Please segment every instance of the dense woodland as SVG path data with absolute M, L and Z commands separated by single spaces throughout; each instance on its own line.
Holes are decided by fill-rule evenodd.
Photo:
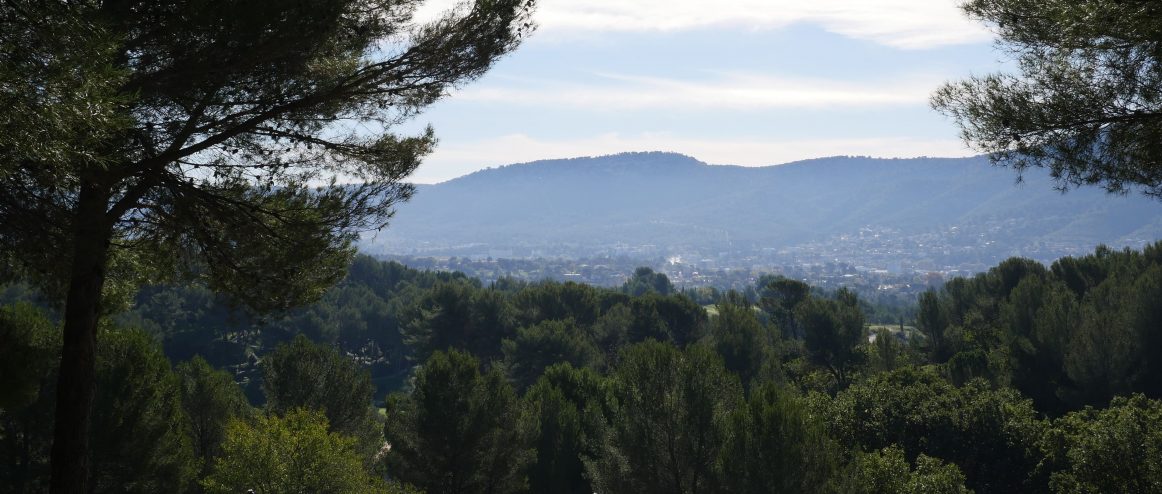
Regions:
M 6 492 L 400 493 L 1019 492 L 1162 492 L 1162 242 L 1134 252 L 1108 250 L 1044 265 L 1018 258 L 919 296 L 915 308 L 882 308 L 845 289 L 825 293 L 793 279 L 767 276 L 745 291 L 676 293 L 666 276 L 641 268 L 619 289 L 501 279 L 487 285 L 463 275 L 416 271 L 354 255 L 354 240 L 384 227 L 416 189 L 405 180 L 437 144 L 433 129 L 397 135 L 397 126 L 486 72 L 534 31 L 535 0 L 475 0 L 427 18 L 416 0 L 230 1 L 201 2 L 9 0 L 0 3 L 0 299 L 0 489 Z M 1031 2 L 1027 0 L 966 0 L 960 8 L 990 28 L 1020 74 L 988 74 L 945 84 L 931 98 L 932 107 L 954 120 L 967 144 L 1020 174 L 1044 168 L 1058 190 L 1089 186 L 1162 198 L 1162 15 L 1153 1 Z M 830 206 L 843 213 L 870 204 L 866 195 L 848 194 Z M 760 188 L 764 202 L 782 213 L 788 198 Z M 751 210 L 752 232 L 771 231 L 765 212 Z M 693 234 L 686 228 L 651 244 L 675 244 Z M 942 204 L 926 187 L 913 185 L 911 194 Z M 1028 208 L 1068 209 L 1046 199 Z M 823 182 L 832 191 L 845 177 L 838 173 Z M 535 204 L 528 194 L 492 194 Z M 807 221 L 808 232 L 834 221 Z
M 866 313 L 876 310 L 845 289 L 825 294 L 795 280 L 769 275 L 745 293 L 678 293 L 665 276 L 642 267 L 619 290 L 556 282 L 528 283 L 504 279 L 487 286 L 457 273 L 418 271 L 365 256 L 356 258 L 345 279 L 311 306 L 258 317 L 199 285 L 149 285 L 136 292 L 102 330 L 98 348 L 98 383 L 93 432 L 95 492 L 450 492 L 1158 492 L 1162 480 L 1162 279 L 1162 242 L 1140 251 L 1099 249 L 1089 256 L 1062 259 L 1050 266 L 1013 258 L 973 278 L 956 279 L 919 297 L 910 326 L 868 325 Z M 6 287 L 0 321 L 0 485 L 5 492 L 40 492 L 46 488 L 59 334 L 58 312 L 19 282 Z

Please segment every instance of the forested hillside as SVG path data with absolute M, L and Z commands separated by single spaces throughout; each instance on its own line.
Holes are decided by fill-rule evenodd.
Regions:
M 675 289 L 664 275 L 642 268 L 616 290 L 572 283 L 500 281 L 489 286 L 455 273 L 422 272 L 360 256 L 344 280 L 311 306 L 257 318 L 197 285 L 145 286 L 103 331 L 99 346 L 94 478 L 96 492 L 224 492 L 248 478 L 287 478 L 292 485 L 343 485 L 375 492 L 431 492 L 1151 492 L 1162 480 L 1161 324 L 1156 302 L 1162 293 L 1162 242 L 1140 251 L 1100 249 L 1085 257 L 1063 259 L 1048 267 L 1015 257 L 976 277 L 956 279 L 919 298 L 915 320 L 896 325 L 868 325 L 866 303 L 849 290 L 823 293 L 795 280 L 767 275 L 748 293 L 701 292 L 707 307 Z M 6 288 L 0 322 L 0 368 L 5 376 L 0 408 L 0 480 L 6 492 L 39 492 L 46 481 L 55 363 L 59 334 L 56 312 L 18 284 Z
M 962 234 L 948 248 L 977 247 L 977 240 L 997 243 L 998 252 L 1029 251 L 1046 244 L 1084 245 L 1087 250 L 1099 244 L 1136 245 L 1162 237 L 1162 205 L 1141 196 L 1112 196 L 1095 189 L 1081 189 L 1062 194 L 1054 189 L 1048 173 L 1038 169 L 1027 170 L 1019 185 L 1011 172 L 991 166 L 986 157 L 890 159 L 832 157 L 765 167 L 710 166 L 690 157 L 672 153 L 628 153 L 610 156 L 540 161 L 485 170 L 444 183 L 421 187 L 386 232 L 364 240 L 366 250 L 399 253 L 487 254 L 491 250 L 512 250 L 549 256 L 579 252 L 629 252 L 644 245 L 665 246 L 669 253 L 774 250 L 859 233 L 860 228 L 889 229 L 899 239 L 958 228 Z M 900 252 L 900 260 L 923 258 L 921 251 Z
M 622 2 L 603 0 L 302 0 L 288 1 L 2 0 L 0 15 L 0 494 L 760 494 L 1162 493 L 1162 2 L 1154 0 L 1031 1 L 1025 0 L 758 2 Z M 977 157 L 887 159 L 841 156 L 754 167 L 711 165 L 677 152 L 638 152 L 481 168 L 482 164 L 625 150 L 669 149 L 751 166 L 830 154 L 953 155 Z M 473 171 L 435 186 L 413 184 Z

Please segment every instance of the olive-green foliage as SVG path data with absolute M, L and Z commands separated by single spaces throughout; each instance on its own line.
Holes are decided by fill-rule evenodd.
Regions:
M 299 409 L 290 411 L 283 417 L 261 415 L 251 420 L 232 419 L 227 426 L 220 456 L 215 461 L 212 473 L 201 482 L 206 492 L 218 494 L 237 494 L 251 489 L 258 494 L 318 494 L 383 493 L 395 491 L 367 474 L 360 455 L 356 450 L 355 439 L 330 431 L 326 417 L 320 412 Z
M 533 457 L 528 447 L 532 432 L 527 422 L 522 420 L 521 403 L 497 368 L 482 376 L 478 369 L 478 361 L 469 354 L 458 351 L 434 352 L 416 373 L 413 392 L 409 395 L 394 394 L 387 399 L 387 419 L 384 434 L 392 449 L 384 455 L 388 475 L 416 486 L 429 494 L 470 493 L 500 493 L 519 492 L 525 488 L 524 468 Z
M 599 352 L 570 319 L 565 321 L 548 320 L 518 330 L 515 338 L 502 340 L 506 367 L 518 390 L 523 390 L 532 385 L 549 366 L 559 363 L 567 363 L 577 367 L 584 367 L 596 365 L 600 358 Z
M 1009 381 L 1012 386 L 1031 398 L 1038 409 L 1053 414 L 1060 413 L 1064 407 L 1062 397 L 1064 390 L 1072 386 L 1064 365 L 1070 337 L 1079 319 L 1077 299 L 1066 285 L 1060 281 L 1034 276 L 1030 276 L 1022 280 L 1010 294 L 1009 298 L 1001 307 L 1001 320 L 1007 329 L 1003 335 L 1011 366 Z
M 641 296 L 633 297 L 628 304 L 633 315 L 633 321 L 627 332 L 628 341 L 636 343 L 651 339 L 673 343 L 681 348 L 698 341 L 707 333 L 708 317 L 704 309 L 692 300 L 682 295 L 661 296 L 652 292 Z
M 966 474 L 968 486 L 980 493 L 1005 492 L 1036 492 L 1044 490 L 1043 480 L 1030 477 L 1040 459 L 1034 448 L 1046 424 L 1033 409 L 1030 401 L 1011 389 L 993 389 L 983 380 L 974 380 L 961 387 L 954 386 L 931 367 L 919 369 L 908 367 L 891 372 L 878 374 L 841 392 L 817 414 L 830 418 L 827 423 L 834 437 L 851 450 L 875 450 L 898 444 L 911 460 L 923 454 L 954 463 Z
M 1114 193 L 1139 189 L 1153 197 L 1162 195 L 1162 86 L 1162 55 L 1156 47 L 1162 37 L 1162 9 L 1157 2 L 1112 0 L 1045 2 L 1029 0 L 970 0 L 961 6 L 970 16 L 991 26 L 998 36 L 998 45 L 1013 57 L 1020 75 L 998 74 L 975 77 L 942 86 L 932 98 L 933 107 L 955 119 L 962 131 L 962 137 L 977 150 L 988 153 L 993 161 L 1021 171 L 1028 167 L 1047 167 L 1062 188 L 1097 184 Z
M 254 358 L 302 333 L 315 341 L 335 346 L 371 368 L 373 381 L 378 380 L 380 394 L 397 389 L 399 380 L 387 380 L 407 372 L 413 365 L 406 357 L 409 351 L 403 340 L 401 325 L 411 307 L 435 284 L 465 280 L 464 274 L 415 270 L 394 262 L 385 262 L 363 255 L 355 258 L 344 280 L 327 291 L 321 299 L 307 306 L 276 315 L 261 315 L 240 309 L 228 298 L 197 284 L 167 284 L 142 286 L 134 299 L 134 309 L 114 317 L 123 325 L 143 327 L 162 342 L 167 355 L 174 363 L 201 356 L 215 368 L 236 368 L 239 380 L 247 378 L 255 384 L 248 389 L 248 396 L 257 402 L 262 402 L 260 385 L 261 377 Z
M 617 352 L 627 340 L 629 331 L 634 323 L 634 316 L 632 310 L 625 304 L 619 303 L 612 306 L 601 315 L 589 330 L 590 338 L 601 352 L 604 360 L 608 365 L 617 361 Z
M 908 360 L 907 349 L 900 339 L 889 330 L 885 328 L 881 328 L 874 332 L 874 341 L 869 350 L 869 358 L 872 369 L 881 372 L 891 371 L 903 365 Z
M 402 357 L 402 341 L 398 329 L 399 324 L 388 301 L 376 295 L 371 286 L 343 281 L 328 290 L 319 301 L 280 320 L 268 323 L 267 331 L 291 334 L 304 334 L 314 341 L 328 343 L 352 351 L 359 351 L 362 346 L 373 344 L 381 349 L 392 350 L 397 359 Z
M 769 359 L 774 359 L 774 334 L 758 320 L 756 312 L 749 304 L 724 301 L 715 306 L 718 314 L 711 320 L 711 331 L 715 349 L 723 359 L 727 370 L 739 376 L 744 389 L 748 388 L 753 380 L 761 375 Z
M 205 476 L 212 464 L 212 459 L 220 452 L 220 445 L 224 438 L 226 426 L 233 419 L 248 417 L 253 412 L 240 387 L 229 373 L 212 368 L 201 356 L 195 356 L 192 360 L 178 364 L 175 369 L 179 384 L 182 406 L 189 420 L 191 438 L 195 456 L 199 458 L 201 463 L 200 473 Z
M 710 492 L 715 483 L 714 466 L 725 439 L 724 422 L 741 398 L 741 391 L 737 378 L 726 371 L 720 358 L 710 349 L 697 345 L 683 351 L 670 344 L 649 341 L 623 349 L 613 376 L 614 395 L 618 405 L 600 458 L 589 462 L 588 471 L 595 487 L 602 492 L 680 493 Z
M 572 282 L 561 283 L 545 282 L 526 287 L 516 292 L 512 302 L 522 325 L 530 325 L 547 320 L 563 321 L 571 318 L 580 328 L 592 325 L 601 314 L 600 299 L 600 290 L 591 286 Z
M 983 377 L 998 385 L 1011 385 L 1032 398 L 1037 409 L 1053 416 L 1088 405 L 1102 406 L 1115 396 L 1139 392 L 1151 397 L 1162 397 L 1162 334 L 1162 307 L 1157 302 L 1162 295 L 1162 242 L 1137 250 L 1116 251 L 1099 246 L 1093 254 L 1078 258 L 1062 258 L 1048 269 L 1028 259 L 1008 259 L 989 271 L 971 278 L 956 278 L 945 285 L 938 294 L 932 292 L 921 297 L 919 323 L 928 336 L 930 358 L 948 357 L 944 367 L 949 376 L 961 384 L 974 377 Z
M 0 448 L 0 485 L 14 493 L 43 492 L 47 486 L 49 448 L 51 444 L 53 407 L 55 403 L 56 368 L 60 344 L 59 327 L 48 320 L 42 312 L 27 304 L 22 303 L 0 309 L 0 377 Z
M 768 383 L 753 390 L 748 401 L 730 414 L 726 422 L 726 439 L 717 461 L 718 474 L 723 492 L 746 494 L 781 493 L 809 493 L 828 492 L 829 484 L 840 462 L 840 448 L 827 434 L 822 417 L 813 415 L 804 401 L 793 389 Z
M 544 492 L 586 494 L 594 491 L 584 467 L 584 459 L 593 459 L 601 455 L 600 442 L 606 429 L 606 416 L 612 416 L 612 396 L 604 378 L 591 369 L 573 367 L 566 363 L 551 365 L 525 396 L 531 418 L 536 421 L 535 458 L 528 471 L 530 492 Z
M 303 408 L 320 411 L 326 416 L 332 431 L 356 438 L 360 452 L 368 459 L 382 446 L 381 426 L 377 419 L 378 415 L 372 407 L 373 389 L 368 372 L 352 360 L 327 345 L 313 343 L 301 334 L 288 344 L 280 345 L 264 358 L 262 365 L 264 373 L 263 387 L 267 400 L 266 405 L 269 412 L 275 414 L 285 414 L 295 409 Z
M 789 279 L 781 276 L 768 276 L 761 277 L 756 284 L 758 288 L 759 304 L 763 309 L 782 331 L 784 336 L 795 337 L 803 337 L 794 318 L 794 311 L 796 307 L 810 297 L 810 286 L 801 281 Z
M 117 242 L 113 249 L 147 253 L 154 263 L 192 267 L 191 258 L 204 260 L 194 273 L 256 305 L 282 307 L 287 301 L 317 298 L 320 289 L 342 276 L 347 246 L 361 228 L 386 225 L 393 204 L 411 195 L 412 187 L 401 183 L 433 145 L 432 132 L 402 138 L 388 131 L 370 135 L 332 123 L 340 121 L 379 123 L 385 131 L 442 97 L 447 87 L 479 77 L 501 56 L 515 48 L 529 29 L 530 4 L 519 2 L 480 2 L 421 27 L 412 24 L 411 12 L 422 2 L 365 2 L 231 3 L 163 5 L 149 2 L 108 5 L 20 1 L 0 8 L 3 90 L 0 97 L 12 110 L 1 121 L 0 156 L 5 168 L 1 243 L 31 273 L 60 285 L 68 279 L 70 265 L 53 254 L 71 252 L 73 225 L 86 214 L 95 214 L 111 227 L 93 239 L 134 238 L 135 242 Z M 82 187 L 93 192 L 100 211 L 72 209 Z M 327 183 L 329 174 L 360 178 L 353 183 Z M 377 48 L 387 39 L 399 50 L 386 52 Z M 192 171 L 208 164 L 216 173 Z
M 1079 310 L 1080 320 L 1069 335 L 1064 362 L 1065 372 L 1074 386 L 1062 390 L 1062 397 L 1075 406 L 1082 404 L 1104 405 L 1112 396 L 1140 392 L 1154 398 L 1162 397 L 1162 339 L 1162 306 L 1158 302 L 1162 296 L 1162 260 L 1151 259 L 1148 263 L 1127 258 L 1128 269 L 1139 268 L 1138 272 L 1116 271 L 1086 293 Z M 1126 257 L 1139 257 L 1126 252 Z
M 14 410 L 27 405 L 36 400 L 46 376 L 54 365 L 53 361 L 59 351 L 59 329 L 37 308 L 27 303 L 20 303 L 0 308 L 0 376 L 4 376 L 0 392 L 0 409 Z
M 181 403 L 182 394 L 181 383 L 156 343 L 141 330 L 109 330 L 102 333 L 97 356 L 97 394 L 95 399 L 92 429 L 93 467 L 93 484 L 96 492 L 183 492 L 191 484 L 200 467 L 190 436 L 190 424 Z
M 934 290 L 929 289 L 920 295 L 918 299 L 918 312 L 916 318 L 916 322 L 919 329 L 925 336 L 927 340 L 928 358 L 931 363 L 944 363 L 950 355 L 950 350 L 944 334 L 948 326 L 943 307 L 941 307 L 940 299 Z
M 948 374 L 956 383 L 963 383 L 973 378 L 984 378 L 996 384 L 1007 384 L 1017 372 L 1013 367 L 1022 363 L 1020 356 L 1030 350 L 1018 332 L 1012 331 L 1002 319 L 1008 316 L 1018 316 L 1016 321 L 1031 321 L 1025 315 L 1036 307 L 1021 306 L 1014 312 L 1010 298 L 1022 281 L 1030 279 L 1045 280 L 1049 272 L 1036 261 L 1020 258 L 1011 258 L 972 278 L 957 278 L 950 281 L 943 287 L 939 295 L 930 292 L 922 298 L 918 322 L 929 338 L 929 353 L 934 363 L 943 363 Z
M 664 296 L 669 295 L 675 291 L 673 286 L 665 274 L 654 272 L 650 267 L 638 267 L 630 278 L 626 280 L 621 289 L 623 292 L 633 296 L 637 296 L 652 293 Z
M 15 266 L 54 299 L 65 302 L 54 459 L 55 490 L 89 491 L 87 426 L 91 423 L 95 343 L 102 310 L 148 276 L 194 278 L 258 310 L 277 310 L 318 299 L 324 289 L 341 279 L 361 232 L 386 227 L 395 204 L 410 197 L 415 187 L 403 182 L 435 144 L 431 128 L 409 137 L 395 135 L 394 127 L 446 95 L 449 89 L 482 76 L 497 59 L 514 49 L 531 30 L 532 1 L 502 0 L 471 1 L 422 23 L 413 15 L 423 2 L 390 0 L 262 2 L 73 2 L 17 0 L 0 4 L 0 99 L 6 110 L 0 117 L 0 262 Z
M 945 464 L 938 459 L 921 454 L 916 457 L 914 470 L 908 462 L 902 449 L 897 446 L 890 446 L 876 451 L 858 455 L 849 467 L 839 486 L 839 492 L 850 494 L 968 494 L 973 492 L 964 486 L 964 476 L 954 464 Z
M 867 360 L 863 347 L 865 343 L 864 319 L 855 294 L 845 289 L 840 289 L 835 300 L 811 298 L 798 304 L 794 312 L 796 323 L 802 328 L 808 361 L 830 372 L 840 390 L 850 383 L 854 371 Z
M 433 287 L 411 310 L 408 321 L 403 329 L 405 341 L 411 348 L 415 362 L 422 362 L 435 352 L 455 349 L 469 352 L 486 362 L 501 359 L 501 340 L 514 334 L 516 327 L 515 314 L 504 293 L 498 290 L 488 289 L 483 290 L 469 283 L 461 282 L 440 283 Z
M 132 309 L 114 316 L 114 320 L 124 325 L 144 328 L 161 342 L 168 357 L 173 361 L 185 361 L 201 355 L 212 365 L 219 367 L 239 363 L 244 359 L 244 345 L 226 340 L 224 332 L 238 331 L 245 327 L 238 319 L 243 315 L 240 311 L 232 311 L 227 298 L 198 284 L 140 285 L 134 297 Z
M 1059 470 L 1052 473 L 1050 482 L 1054 492 L 1074 494 L 1121 493 L 1145 493 L 1162 491 L 1162 402 L 1137 395 L 1115 398 L 1107 409 L 1087 408 L 1081 411 L 1071 413 L 1055 421 L 1051 430 L 1045 436 L 1043 443 L 1048 465 L 1055 467 Z
M 97 354 L 97 383 L 91 440 L 95 454 L 92 467 L 94 492 L 185 492 L 194 480 L 199 464 L 190 437 L 190 424 L 182 407 L 180 382 L 156 344 L 140 330 L 104 330 Z M 7 330 L 20 328 L 18 332 L 6 333 L 4 350 L 30 357 L 40 357 L 8 379 L 5 374 L 5 385 L 19 391 L 20 402 L 11 402 L 0 409 L 0 485 L 10 486 L 13 492 L 41 492 L 47 484 L 47 465 L 55 400 L 56 352 L 59 348 L 59 329 L 30 307 L 17 306 L 0 311 L 0 328 Z

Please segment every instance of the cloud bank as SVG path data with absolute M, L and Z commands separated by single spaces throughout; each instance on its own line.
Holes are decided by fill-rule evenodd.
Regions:
M 713 2 L 698 0 L 544 0 L 539 4 L 535 17 L 544 35 L 574 32 L 645 31 L 669 31 L 711 28 L 773 29 L 796 23 L 816 24 L 829 31 L 856 39 L 866 40 L 903 49 L 919 49 L 988 41 L 992 36 L 982 25 L 966 18 L 957 7 L 958 0 L 720 0 Z M 421 19 L 449 9 L 457 3 L 453 0 L 433 0 L 422 6 Z
M 793 78 L 738 74 L 727 74 L 714 80 L 700 81 L 616 75 L 605 75 L 601 78 L 612 84 L 582 84 L 553 81 L 541 81 L 513 86 L 471 87 L 455 94 L 456 100 L 544 107 L 571 107 L 588 110 L 611 111 L 669 109 L 691 109 L 766 110 L 780 108 L 868 107 L 913 104 L 926 104 L 930 93 L 943 79 L 936 77 L 910 77 L 886 83 L 852 83 L 834 80 Z

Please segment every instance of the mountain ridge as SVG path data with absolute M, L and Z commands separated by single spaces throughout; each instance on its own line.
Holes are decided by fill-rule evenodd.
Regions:
M 401 205 L 394 223 L 365 246 L 368 250 L 402 254 L 470 252 L 456 246 L 475 245 L 478 252 L 509 251 L 545 255 L 571 255 L 568 251 L 609 253 L 641 251 L 651 245 L 655 256 L 672 252 L 713 252 L 788 248 L 852 234 L 866 228 L 896 231 L 903 238 L 956 228 L 980 230 L 1015 253 L 1025 246 L 1068 242 L 1084 248 L 1101 243 L 1131 243 L 1162 237 L 1162 203 L 1142 196 L 1111 196 L 1098 189 L 1085 188 L 1059 193 L 1045 170 L 1027 170 L 1020 184 L 1014 171 L 989 165 L 987 157 L 953 158 L 883 158 L 836 156 L 758 167 L 708 164 L 689 156 L 667 152 L 646 152 L 525 162 L 482 170 L 440 184 L 421 186 L 411 202 Z

